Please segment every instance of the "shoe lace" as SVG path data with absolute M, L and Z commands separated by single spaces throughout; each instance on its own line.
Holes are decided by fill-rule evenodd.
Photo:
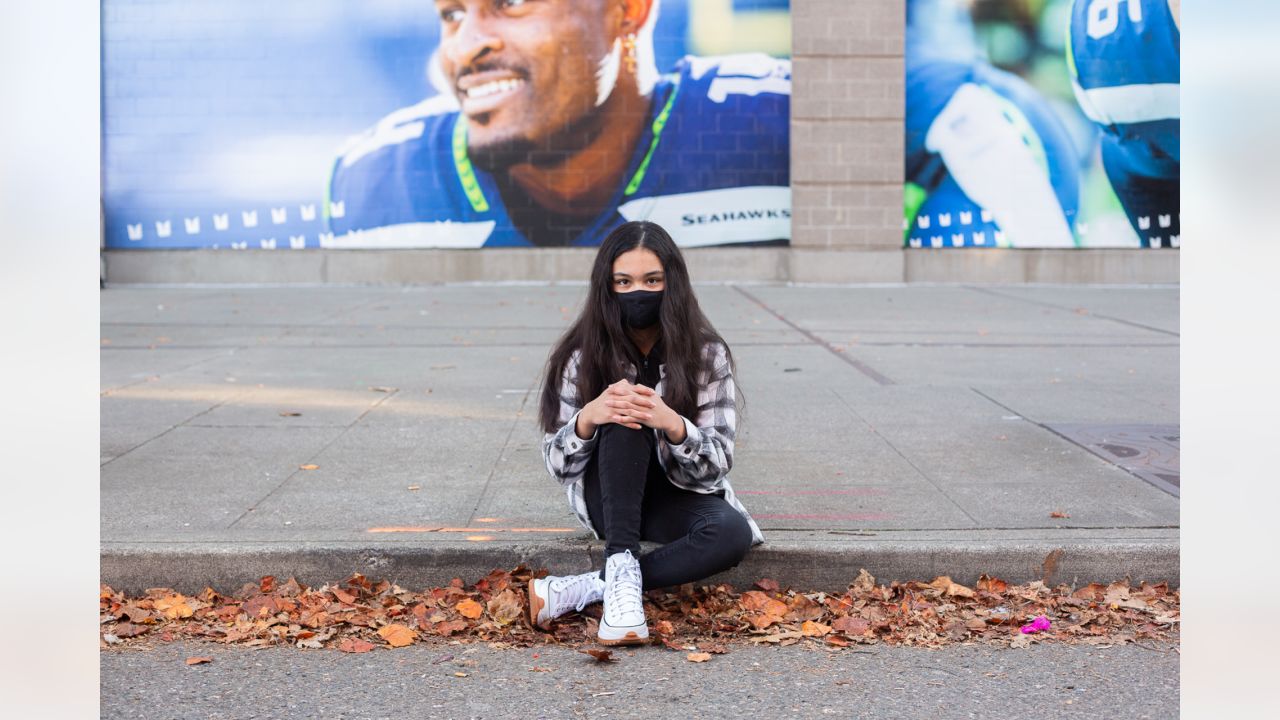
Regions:
M 621 562 L 615 572 L 613 585 L 609 587 L 609 604 L 620 612 L 637 611 L 643 611 L 642 588 L 642 580 L 639 570 L 639 564 L 634 561 L 628 562 Z
M 596 589 L 596 579 L 593 573 L 558 578 L 551 581 L 550 586 L 556 593 L 557 602 L 554 611 L 556 616 L 568 611 L 570 607 L 580 612 L 585 606 L 598 599 Z

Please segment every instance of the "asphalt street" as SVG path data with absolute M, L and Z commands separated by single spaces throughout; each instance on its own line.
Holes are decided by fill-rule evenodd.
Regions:
M 689 662 L 685 653 L 651 646 L 615 653 L 616 663 L 601 663 L 571 647 L 496 649 L 483 645 L 452 645 L 441 642 L 355 655 L 329 650 L 304 651 L 288 648 L 246 649 L 191 642 L 158 643 L 136 649 L 101 652 L 101 718 L 191 719 L 326 718 L 347 720 L 414 717 L 446 719 L 535 718 L 635 718 L 684 717 L 741 719 L 753 717 L 826 718 L 1161 718 L 1176 717 L 1179 710 L 1179 655 L 1174 645 L 1095 647 L 1043 645 L 1017 650 L 977 646 L 954 646 L 939 650 L 878 646 L 832 650 L 805 646 L 767 647 L 736 645 L 702 663 Z M 187 657 L 213 657 L 211 663 L 187 666 Z

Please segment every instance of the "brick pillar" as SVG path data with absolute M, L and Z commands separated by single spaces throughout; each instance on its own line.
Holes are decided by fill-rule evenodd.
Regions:
M 792 0 L 793 54 L 793 89 L 791 112 L 791 173 L 793 198 L 792 279 L 798 281 L 903 281 L 902 200 L 904 149 L 904 68 L 905 0 Z

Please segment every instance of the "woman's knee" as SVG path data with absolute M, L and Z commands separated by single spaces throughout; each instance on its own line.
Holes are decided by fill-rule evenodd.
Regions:
M 651 437 L 651 432 L 647 432 L 647 428 L 634 429 L 615 423 L 607 423 L 597 427 L 600 442 L 614 447 L 620 443 L 645 445 Z
M 753 538 L 749 524 L 743 516 L 735 510 L 729 508 L 707 518 L 707 522 L 696 532 L 701 536 L 702 544 L 709 556 L 714 558 L 726 568 L 736 566 L 745 556 L 751 545 Z

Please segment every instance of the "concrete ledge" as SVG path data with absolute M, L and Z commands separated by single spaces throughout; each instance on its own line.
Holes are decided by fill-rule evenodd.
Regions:
M 800 283 L 901 283 L 905 274 L 904 253 L 901 249 L 885 250 L 834 250 L 794 247 L 790 249 L 791 272 L 787 280 Z
M 1075 584 L 1128 578 L 1180 584 L 1177 531 L 1142 532 L 1082 531 L 1047 538 L 1031 533 L 885 533 L 871 539 L 833 534 L 770 531 L 770 542 L 753 548 L 740 566 L 707 579 L 707 584 L 726 582 L 743 591 L 764 576 L 786 586 L 831 592 L 844 590 L 863 567 L 884 584 L 894 580 L 929 580 L 941 574 L 971 586 L 983 572 L 1019 584 L 1042 578 L 1047 555 L 1062 550 L 1048 581 Z M 497 545 L 447 541 L 420 541 L 377 543 L 171 543 L 103 543 L 100 560 L 101 581 L 118 590 L 135 594 L 151 587 L 169 587 L 192 594 L 208 586 L 226 593 L 266 575 L 292 576 L 311 587 L 342 580 L 354 572 L 391 580 L 410 589 L 447 584 L 454 576 L 473 583 L 495 568 L 509 569 L 522 562 L 533 568 L 545 567 L 557 574 L 579 573 L 600 566 L 601 541 L 533 539 Z
M 1116 284 L 1163 284 L 1179 282 L 1179 252 L 1175 249 L 1105 249 L 1095 248 L 1061 249 L 946 248 L 936 249 L 913 249 L 906 252 L 906 282 Z
M 1104 249 L 1010 249 L 984 248 L 839 250 L 793 247 L 692 248 L 684 251 L 694 279 L 704 282 L 911 283 L 1167 284 L 1179 282 L 1178 250 Z M 105 279 L 112 284 L 364 284 L 381 285 L 521 281 L 556 282 L 586 280 L 596 251 L 591 248 L 498 248 L 486 250 L 105 250 Z

